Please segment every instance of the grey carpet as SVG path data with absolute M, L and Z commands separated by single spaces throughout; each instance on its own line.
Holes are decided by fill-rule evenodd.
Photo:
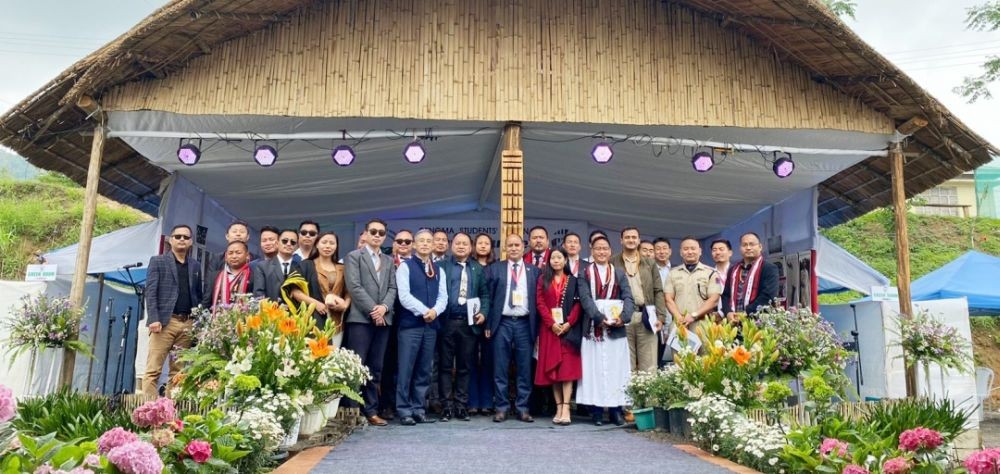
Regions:
M 503 423 L 494 423 L 488 417 L 473 417 L 471 422 L 454 421 L 406 427 L 392 421 L 388 427 L 367 427 L 356 432 L 334 449 L 313 469 L 312 473 L 433 473 L 456 472 L 497 473 L 573 473 L 590 472 L 657 473 L 672 472 L 690 474 L 731 472 L 681 451 L 668 444 L 650 440 L 614 426 L 595 427 L 580 417 L 569 427 L 553 426 L 550 419 L 537 419 L 531 424 L 509 419 Z

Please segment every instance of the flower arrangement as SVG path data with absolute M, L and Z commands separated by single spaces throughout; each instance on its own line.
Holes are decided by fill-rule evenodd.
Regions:
M 692 399 L 697 399 L 706 394 L 718 394 L 745 408 L 761 405 L 758 395 L 761 378 L 778 358 L 779 354 L 775 340 L 768 331 L 762 330 L 750 319 L 741 322 L 740 328 L 727 322 L 703 322 L 694 329 L 703 344 L 700 354 L 686 348 L 674 356 L 679 372 L 678 377 Z M 687 329 L 679 322 L 675 322 L 678 336 L 686 347 Z M 736 339 L 742 328 L 742 340 Z
M 16 403 L 14 399 L 12 390 L 5 386 L 0 385 L 0 423 L 5 423 L 11 420 L 14 416 L 16 409 Z
M 12 316 L 4 325 L 10 336 L 6 342 L 8 352 L 12 355 L 11 364 L 22 352 L 44 348 L 64 348 L 90 355 L 89 345 L 82 341 L 76 339 L 78 329 L 87 330 L 80 327 L 84 309 L 75 307 L 67 298 L 52 298 L 41 294 L 36 296 L 26 295 L 21 300 L 20 306 L 12 311 Z
M 180 353 L 179 360 L 187 364 L 177 383 L 177 396 L 197 399 L 204 408 L 222 402 L 223 406 L 258 406 L 274 414 L 287 429 L 307 405 L 342 396 L 361 401 L 357 391 L 371 376 L 357 355 L 348 350 L 331 346 L 333 327 L 318 328 L 312 316 L 312 308 L 303 305 L 289 309 L 267 300 L 242 298 L 230 306 L 221 308 L 206 321 L 202 316 L 196 324 L 195 336 L 199 344 Z
M 956 329 L 932 317 L 928 312 L 924 311 L 911 318 L 899 318 L 900 333 L 905 363 L 909 367 L 916 363 L 926 364 L 932 362 L 937 364 L 943 369 L 953 369 L 963 372 L 969 369 L 970 363 L 970 343 L 960 335 Z
M 692 426 L 692 432 L 694 440 L 714 453 L 766 473 L 780 473 L 783 467 L 779 456 L 786 443 L 782 427 L 763 425 L 750 419 L 743 414 L 738 406 L 728 399 L 716 394 L 710 394 L 701 399 L 688 404 L 687 408 L 691 415 L 689 422 Z
M 808 309 L 789 309 L 766 307 L 754 316 L 761 328 L 769 331 L 777 341 L 780 352 L 775 364 L 769 369 L 769 374 L 777 376 L 786 375 L 796 377 L 811 367 L 824 366 L 841 371 L 846 361 L 847 352 L 843 349 L 842 342 L 830 323 Z

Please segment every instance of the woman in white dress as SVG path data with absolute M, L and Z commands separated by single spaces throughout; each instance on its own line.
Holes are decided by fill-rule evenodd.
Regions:
M 609 420 L 619 426 L 625 425 L 622 408 L 627 402 L 625 389 L 630 379 L 630 359 L 625 327 L 630 321 L 634 305 L 628 281 L 623 270 L 610 265 L 611 249 L 608 239 L 599 235 L 591 243 L 592 263 L 585 268 L 578 280 L 582 308 L 584 312 L 583 325 L 584 338 L 581 345 L 582 377 L 579 382 L 576 399 L 577 403 L 591 406 L 591 415 L 595 425 L 602 425 L 605 408 L 609 409 Z

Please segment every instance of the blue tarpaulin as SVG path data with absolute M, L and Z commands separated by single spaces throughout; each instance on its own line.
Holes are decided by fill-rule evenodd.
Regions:
M 969 251 L 946 265 L 912 282 L 911 288 L 912 300 L 922 301 L 963 297 L 967 297 L 970 314 L 993 314 L 1000 315 L 1000 258 L 975 251 Z

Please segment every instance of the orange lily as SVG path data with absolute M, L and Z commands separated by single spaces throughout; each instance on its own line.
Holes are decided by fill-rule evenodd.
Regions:
M 324 336 L 318 339 L 307 339 L 307 342 L 312 354 L 313 359 L 317 359 L 329 356 L 332 349 L 328 341 Z
M 285 335 L 289 335 L 297 332 L 298 328 L 297 323 L 295 319 L 290 317 L 285 317 L 278 321 L 278 328 L 281 333 Z
M 731 356 L 736 363 L 740 366 L 745 365 L 752 358 L 752 353 L 743 346 L 738 346 L 733 352 Z
M 246 318 L 246 325 L 249 329 L 258 330 L 262 326 L 263 322 L 263 318 L 259 315 L 254 315 Z

